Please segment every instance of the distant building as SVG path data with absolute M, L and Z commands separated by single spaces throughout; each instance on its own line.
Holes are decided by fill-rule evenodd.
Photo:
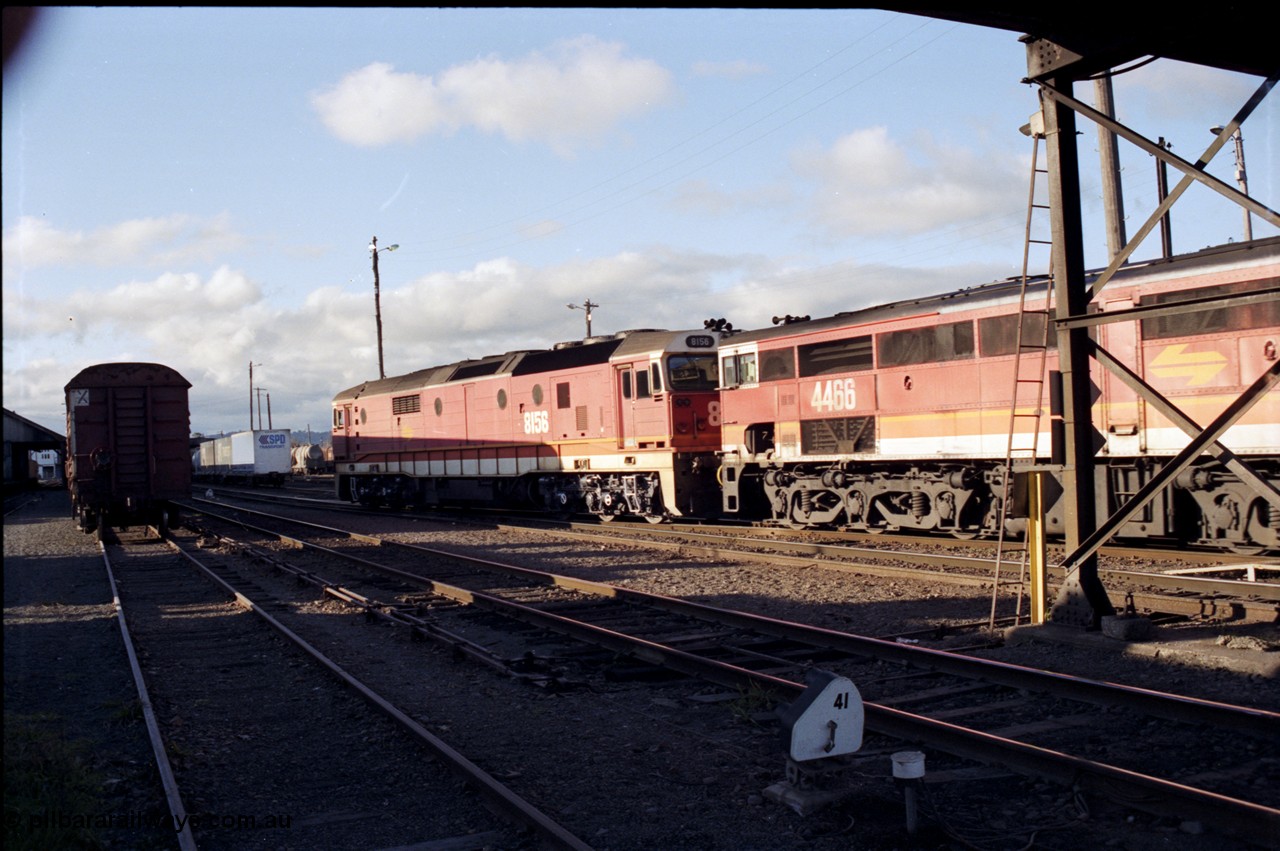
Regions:
M 47 467 L 48 455 L 39 455 L 37 461 L 33 462 L 32 452 L 42 453 L 52 451 L 59 453 L 65 452 L 66 440 L 64 435 L 39 425 L 8 409 L 3 409 L 4 421 L 4 483 L 6 491 L 36 484 L 42 479 L 42 467 Z M 56 478 L 61 478 L 60 470 Z

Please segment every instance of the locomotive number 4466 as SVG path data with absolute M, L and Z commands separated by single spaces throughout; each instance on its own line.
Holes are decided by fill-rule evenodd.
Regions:
M 818 411 L 850 411 L 856 408 L 856 392 L 854 378 L 834 379 L 816 382 L 814 388 L 811 400 L 812 407 Z

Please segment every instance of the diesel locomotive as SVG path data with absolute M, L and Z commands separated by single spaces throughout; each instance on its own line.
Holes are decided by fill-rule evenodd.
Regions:
M 759 516 L 794 527 L 837 526 L 869 531 L 919 530 L 965 537 L 997 535 L 1003 522 L 1016 535 L 1021 524 L 1003 510 L 1010 473 L 1023 465 L 1053 466 L 1057 351 L 1046 282 L 1013 280 L 735 335 L 720 345 L 723 509 L 727 515 Z M 1276 363 L 1280 337 L 1280 240 L 1268 240 L 1131 266 L 1113 278 L 1095 300 L 1095 310 L 1107 313 L 1253 293 L 1250 302 L 1097 324 L 1091 336 L 1104 349 L 1196 423 L 1209 424 Z M 1221 465 L 1206 458 L 1185 472 L 1118 531 L 1125 538 L 1168 538 L 1250 552 L 1279 546 L 1280 508 Z M 1093 418 L 1098 440 L 1094 500 L 1109 512 L 1148 482 L 1189 442 L 1186 434 L 1116 375 L 1095 366 Z M 1220 440 L 1274 489 L 1280 482 L 1280 392 L 1272 388 Z M 1049 531 L 1063 531 L 1062 506 L 1053 504 L 1045 517 Z
M 720 501 L 715 479 L 720 437 L 716 348 L 719 334 L 703 330 L 683 332 L 641 330 L 565 343 L 547 350 L 526 350 L 459 362 L 365 383 L 340 392 L 333 400 L 332 432 L 336 487 L 339 497 L 372 505 L 533 504 L 558 513 L 588 512 L 606 521 L 625 514 L 651 521 L 714 512 Z
M 704 331 L 640 331 L 450 364 L 351 387 L 333 399 L 335 482 L 340 497 L 370 505 L 530 504 L 560 513 L 587 512 L 605 520 L 628 515 L 656 522 L 669 518 L 723 516 L 795 527 L 943 533 L 962 538 L 1022 532 L 1023 523 L 1006 511 L 1012 474 L 1033 465 L 1053 470 L 1057 351 L 1049 281 L 1016 279 L 814 319 L 791 317 L 773 328 L 733 333 L 710 321 Z M 1132 264 L 1115 276 L 1096 298 L 1094 310 L 1110 313 L 1148 306 L 1207 301 L 1209 305 L 1096 325 L 1090 333 L 1097 343 L 1194 422 L 1207 425 L 1275 364 L 1280 343 L 1280 238 L 1231 245 L 1166 260 Z M 1120 537 L 1172 539 L 1247 552 L 1280 550 L 1280 506 L 1223 465 L 1205 456 L 1122 526 Z M 1185 433 L 1120 378 L 1095 366 L 1096 503 L 1110 511 L 1152 479 L 1188 442 Z M 1219 439 L 1268 486 L 1280 491 L 1280 391 L 1271 389 Z M 1064 528 L 1061 505 L 1047 506 L 1049 531 Z M 1211 300 L 1242 294 L 1251 298 L 1228 306 Z

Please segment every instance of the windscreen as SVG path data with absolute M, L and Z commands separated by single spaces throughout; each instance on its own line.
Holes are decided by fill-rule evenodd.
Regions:
M 674 391 L 715 391 L 719 385 L 717 356 L 713 353 L 704 354 L 672 355 L 667 358 L 667 363 L 670 389 Z

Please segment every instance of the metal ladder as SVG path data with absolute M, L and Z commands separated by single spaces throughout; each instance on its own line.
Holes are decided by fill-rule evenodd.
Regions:
M 1027 573 L 1029 550 L 1024 546 L 1020 550 L 1008 548 L 1006 524 L 1013 487 L 1014 463 L 1032 464 L 1037 460 L 1040 425 L 1044 415 L 1044 397 L 1053 287 L 1053 272 L 1051 259 L 1045 263 L 1046 268 L 1044 298 L 1035 305 L 1028 299 L 1030 256 L 1033 245 L 1047 246 L 1051 257 L 1052 240 L 1033 238 L 1034 220 L 1037 212 L 1047 213 L 1050 206 L 1036 203 L 1036 190 L 1040 177 L 1049 173 L 1038 165 L 1042 133 L 1032 132 L 1033 145 L 1018 312 L 1019 319 L 1016 340 L 1009 426 L 999 511 L 998 532 L 991 609 L 988 629 L 994 632 L 1003 565 L 1009 556 L 1019 556 L 1019 579 L 1006 583 L 1017 588 L 1014 624 L 1021 622 L 1023 597 Z

